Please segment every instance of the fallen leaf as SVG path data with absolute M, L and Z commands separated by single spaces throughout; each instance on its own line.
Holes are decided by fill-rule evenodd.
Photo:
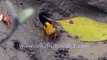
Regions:
M 63 28 L 72 36 L 78 36 L 79 37 L 81 41 L 91 41 L 89 42 L 93 41 L 91 42 L 98 41 L 102 41 L 107 40 L 107 23 L 95 21 L 95 20 L 85 17 L 76 17 L 74 18 L 62 20 L 56 21 L 61 24 L 62 24 Z M 70 23 L 70 21 L 73 21 L 73 24 Z

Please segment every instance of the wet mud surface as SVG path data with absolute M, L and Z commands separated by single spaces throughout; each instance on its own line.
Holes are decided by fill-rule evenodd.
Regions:
M 10 39 L 0 47 L 0 60 L 107 60 L 107 56 L 106 54 L 107 52 L 106 47 L 107 49 L 107 45 L 106 41 L 102 42 L 79 42 L 81 41 L 77 38 L 70 37 L 66 32 L 61 33 L 60 38 L 61 39 L 57 39 L 55 43 L 49 42 L 45 39 L 46 35 L 45 37 L 44 32 L 42 28 L 42 24 L 40 22 L 38 18 L 38 14 L 42 11 L 46 11 L 51 14 L 51 16 L 54 20 L 66 18 L 70 18 L 78 16 L 83 16 L 88 17 L 94 19 L 98 21 L 105 22 L 107 22 L 107 19 L 106 14 L 107 16 L 106 10 L 106 6 L 103 10 L 102 6 L 97 5 L 97 3 L 92 3 L 96 1 L 89 0 L 84 2 L 82 1 L 84 0 L 76 0 L 78 1 L 70 0 L 35 0 L 11 0 L 11 1 L 14 5 L 17 11 L 18 12 L 19 12 L 23 9 L 27 8 L 28 7 L 33 7 L 35 10 L 35 12 L 33 16 L 24 24 L 20 26 L 19 26 L 18 30 L 14 33 Z M 34 48 L 31 46 L 39 45 L 46 46 L 43 44 L 50 44 L 51 47 L 41 48 Z M 60 46 L 64 45 L 68 45 L 72 46 L 70 48 L 66 47 L 64 48 L 60 47 L 56 48 L 52 48 L 55 46 L 53 45 L 60 45 Z M 0 7 L 1 12 L 0 13 L 4 12 L 9 13 L 2 8 L 4 7 Z M 26 46 L 28 47 L 22 47 L 18 46 L 21 44 Z M 100 4 L 99 0 L 98 0 L 99 4 Z M 29 47 L 27 46 L 32 45 Z M 81 2 L 81 4 L 78 3 Z M 89 3 L 90 1 L 90 5 Z M 103 5 L 105 6 L 107 5 Z M 101 7 L 101 10 L 100 8 Z M 16 42 L 17 41 L 19 42 Z

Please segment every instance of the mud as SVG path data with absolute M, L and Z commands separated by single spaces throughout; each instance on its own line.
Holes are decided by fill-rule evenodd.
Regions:
M 81 0 L 57 0 L 59 1 L 55 0 L 11 0 L 11 1 L 14 5 L 17 10 L 17 12 L 19 12 L 23 9 L 27 8 L 28 7 L 33 7 L 35 10 L 35 12 L 33 16 L 24 24 L 20 26 L 19 26 L 18 30 L 14 33 L 10 39 L 0 47 L 0 60 L 102 60 L 100 59 L 106 60 L 106 55 L 107 51 L 106 49 L 107 45 L 106 42 L 79 42 L 81 41 L 77 38 L 76 38 L 69 36 L 69 34 L 65 32 L 61 33 L 60 38 L 61 39 L 55 40 L 58 42 L 52 43 L 53 42 L 48 42 L 45 38 L 44 32 L 42 28 L 42 25 L 39 20 L 38 17 L 39 12 L 46 10 L 46 11 L 50 13 L 52 18 L 55 20 L 66 18 L 70 18 L 78 16 L 83 16 L 91 18 L 101 22 L 107 22 L 106 11 L 106 2 L 105 2 L 102 0 L 100 3 L 100 0 L 85 0 L 87 1 Z M 55 45 L 55 44 L 60 45 L 68 44 L 72 46 L 67 50 L 66 51 L 67 47 L 63 48 L 59 47 L 60 48 L 18 48 L 20 47 L 16 45 L 20 44 L 14 41 L 18 41 L 22 44 L 32 45 L 33 46 L 41 44 L 46 44 L 51 43 Z M 0 13 L 3 12 L 7 12 L 3 10 Z M 103 5 L 102 1 L 103 2 L 105 3 Z M 104 5 L 104 8 L 101 7 Z M 101 2 L 101 5 L 98 4 L 100 4 Z M 95 2 L 97 3 L 94 3 Z M 77 46 L 74 46 L 75 45 Z

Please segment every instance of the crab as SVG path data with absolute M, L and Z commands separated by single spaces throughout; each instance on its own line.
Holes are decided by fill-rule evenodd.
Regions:
M 0 22 L 4 22 L 3 23 L 8 26 L 9 25 L 12 23 L 9 17 L 5 14 L 1 14 L 0 17 Z
M 43 28 L 45 32 L 45 36 L 49 37 L 48 38 L 48 40 L 53 40 L 57 39 L 60 35 L 61 31 L 63 31 L 62 26 L 63 25 L 61 25 L 49 17 L 49 14 L 45 12 L 43 12 L 39 14 L 39 19 L 42 24 L 43 24 Z M 47 40 L 47 39 L 46 38 L 46 40 Z
M 49 30 L 46 31 L 46 30 L 44 29 L 45 30 L 45 33 L 49 37 L 49 40 L 54 40 L 57 39 L 60 36 L 61 32 L 63 31 L 62 26 L 60 24 L 54 21 L 52 21 L 52 26 L 54 27 L 49 29 Z M 50 34 L 48 34 L 49 31 L 51 31 Z M 47 31 L 48 31 L 48 32 Z

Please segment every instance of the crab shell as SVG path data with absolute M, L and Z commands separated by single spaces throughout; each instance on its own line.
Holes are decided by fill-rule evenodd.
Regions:
M 5 14 L 1 14 L 0 17 L 0 21 L 4 21 L 9 25 L 12 23 L 9 17 Z

